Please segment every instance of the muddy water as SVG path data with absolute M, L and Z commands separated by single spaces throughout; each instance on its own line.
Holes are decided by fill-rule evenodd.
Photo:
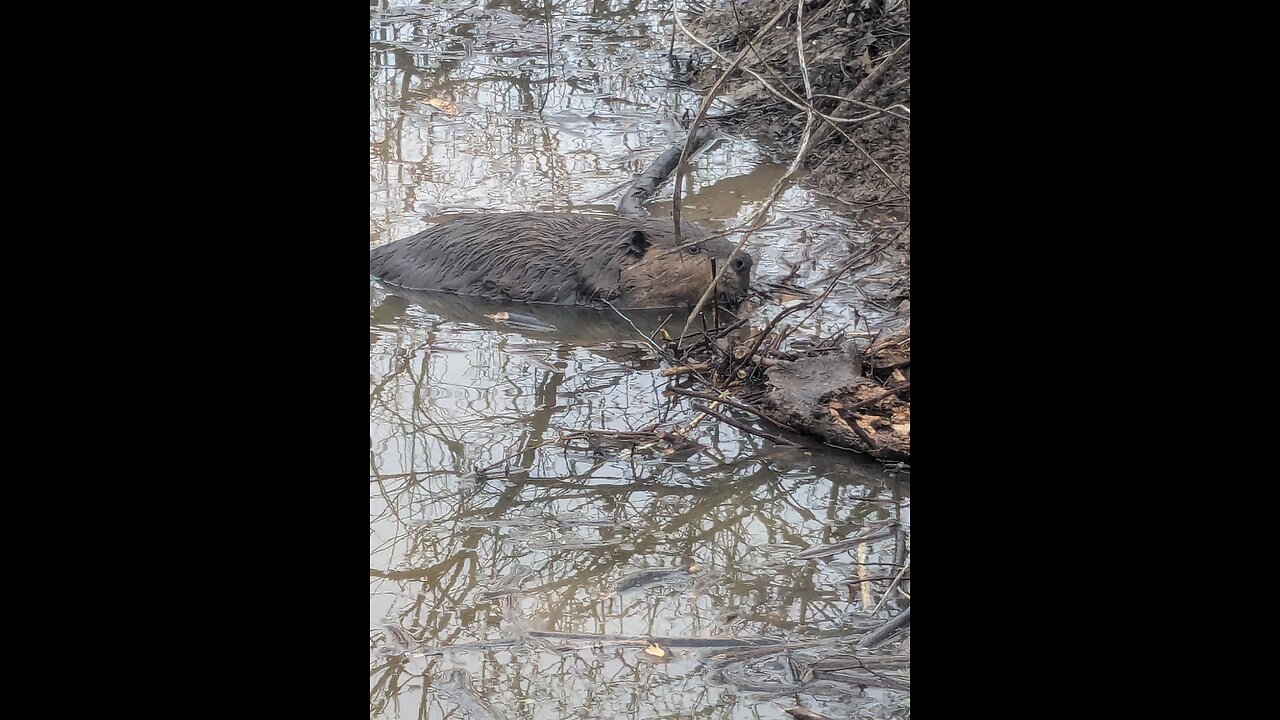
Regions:
M 782 718 L 796 703 L 833 717 L 887 717 L 908 711 L 908 692 L 803 676 L 807 665 L 834 652 L 838 642 L 907 608 L 909 600 L 895 594 L 869 619 L 889 583 L 865 579 L 895 575 L 901 561 L 893 535 L 822 559 L 796 558 L 796 553 L 898 521 L 910 529 L 908 477 L 847 456 L 800 453 L 714 423 L 692 433 L 706 449 L 695 454 L 627 453 L 580 443 L 569 450 L 545 444 L 572 430 L 688 425 L 691 408 L 664 398 L 658 364 L 622 319 L 584 310 L 539 311 L 536 325 L 516 327 L 488 317 L 506 309 L 452 298 L 395 296 L 370 283 L 370 563 L 371 715 L 375 717 L 663 718 L 676 716 Z M 370 6 L 370 242 L 377 245 L 418 231 L 438 215 L 473 210 L 609 211 L 616 197 L 609 194 L 682 134 L 673 120 L 695 105 L 697 93 L 672 86 L 666 54 L 672 31 L 664 1 L 456 2 Z M 767 229 L 751 241 L 761 277 L 782 277 L 802 259 L 795 281 L 802 285 L 822 277 L 882 229 L 830 200 L 794 187 L 783 194 Z M 712 227 L 747 221 L 785 170 L 764 141 L 732 136 L 696 161 L 685 213 Z M 815 320 L 820 331 L 893 322 L 893 310 L 865 302 L 871 282 L 840 287 Z M 830 643 L 750 658 L 729 655 L 747 642 Z M 897 638 L 872 654 L 904 654 Z

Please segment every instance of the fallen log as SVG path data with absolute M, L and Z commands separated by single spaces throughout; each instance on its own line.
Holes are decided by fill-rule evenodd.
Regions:
M 651 163 L 624 191 L 617 205 L 618 215 L 638 217 L 647 215 L 644 203 L 654 196 L 675 171 L 685 143 L 681 142 L 670 147 Z M 705 146 L 717 137 L 717 131 L 705 125 L 697 128 L 694 135 L 693 153 Z

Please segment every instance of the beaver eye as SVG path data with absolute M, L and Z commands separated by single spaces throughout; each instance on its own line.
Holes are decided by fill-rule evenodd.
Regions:
M 689 255 L 698 255 L 701 251 L 701 247 L 697 245 L 691 245 L 686 249 Z

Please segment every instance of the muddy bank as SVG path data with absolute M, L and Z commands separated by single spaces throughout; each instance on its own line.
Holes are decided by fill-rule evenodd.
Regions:
M 817 126 L 806 165 L 811 171 L 807 185 L 849 202 L 907 206 L 910 189 L 910 0 L 810 0 L 799 13 L 794 2 L 774 0 L 746 0 L 745 4 L 718 0 L 708 3 L 707 11 L 683 23 L 694 60 L 708 63 L 688 75 L 694 87 L 710 87 L 724 70 L 726 60 L 744 56 L 719 92 L 734 108 L 722 114 L 710 113 L 717 123 L 744 131 L 763 131 L 788 144 L 799 145 L 809 107 L 827 117 Z M 797 52 L 796 30 L 802 30 L 805 43 L 804 63 Z

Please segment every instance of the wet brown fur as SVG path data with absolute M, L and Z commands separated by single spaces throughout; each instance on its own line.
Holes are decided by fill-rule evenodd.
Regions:
M 727 262 L 734 245 L 722 239 L 707 240 L 706 230 L 683 223 L 682 242 L 677 246 L 669 220 L 538 213 L 496 213 L 463 216 L 434 226 L 417 234 L 370 250 L 370 273 L 390 285 L 420 290 L 435 290 L 500 300 L 562 304 L 601 305 L 603 299 L 620 308 L 693 307 L 712 278 L 711 259 L 715 257 L 717 270 Z M 740 252 L 716 290 L 721 300 L 735 301 L 746 292 L 752 261 L 749 255 Z

